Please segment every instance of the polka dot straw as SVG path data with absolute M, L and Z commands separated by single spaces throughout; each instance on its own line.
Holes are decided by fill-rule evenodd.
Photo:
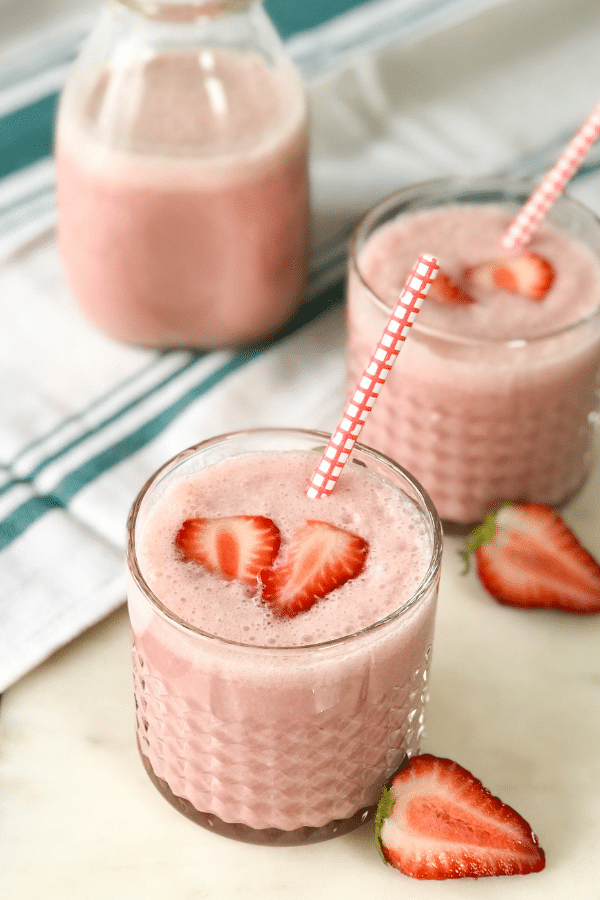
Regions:
M 428 255 L 421 255 L 418 259 L 407 280 L 396 306 L 341 418 L 306 489 L 306 494 L 312 498 L 321 498 L 331 493 L 358 437 L 368 415 L 406 338 L 439 267 L 435 258 Z
M 584 157 L 600 133 L 600 103 L 571 141 L 555 165 L 547 174 L 504 234 L 501 241 L 502 247 L 507 250 L 521 250 L 528 242 L 532 233 L 551 206 L 558 198 L 567 183 L 581 164 Z

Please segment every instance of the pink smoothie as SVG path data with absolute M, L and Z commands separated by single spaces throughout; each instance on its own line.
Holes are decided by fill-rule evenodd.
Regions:
M 429 297 L 360 437 L 413 472 L 430 494 L 442 519 L 466 524 L 482 518 L 491 505 L 500 500 L 529 499 L 558 505 L 579 487 L 590 465 L 591 417 L 597 406 L 597 373 L 600 367 L 600 266 L 597 257 L 584 245 L 549 223 L 543 223 L 527 248 L 549 259 L 555 270 L 555 280 L 544 301 L 538 302 L 498 290 L 469 289 L 476 302 L 467 306 L 444 306 Z M 442 268 L 456 279 L 462 279 L 465 266 L 501 256 L 500 239 L 515 214 L 497 205 L 457 204 L 394 218 L 374 230 L 356 252 L 356 264 L 350 263 L 348 292 L 349 384 L 353 386 L 417 255 L 426 251 L 438 256 Z
M 180 627 L 156 611 L 132 578 L 129 603 L 134 649 L 139 745 L 155 781 L 166 784 L 171 794 L 203 813 L 227 823 L 243 823 L 254 829 L 320 828 L 335 820 L 347 820 L 376 803 L 382 785 L 406 755 L 417 751 L 421 734 L 428 663 L 432 642 L 437 583 L 435 574 L 418 602 L 409 603 L 431 568 L 434 538 L 423 514 L 409 497 L 359 465 L 348 464 L 330 499 L 310 501 L 303 492 L 320 454 L 304 452 L 254 453 L 221 462 L 173 481 L 150 509 L 138 531 L 137 558 L 144 580 L 171 613 L 193 628 Z M 258 590 L 213 575 L 179 557 L 173 539 L 186 517 L 255 514 L 272 518 L 282 532 L 281 558 L 294 532 L 309 519 L 320 518 L 360 534 L 370 545 L 365 571 L 293 619 L 276 618 L 261 600 Z M 391 614 L 390 622 L 368 628 Z
M 124 341 L 156 347 L 187 346 L 201 348 L 249 343 L 280 329 L 300 303 L 306 276 L 308 241 L 307 113 L 303 87 L 291 65 L 271 70 L 257 56 L 208 51 L 179 53 L 123 63 L 121 68 L 108 70 L 86 94 L 75 80 L 62 95 L 57 123 L 56 154 L 60 244 L 66 277 L 75 298 L 91 319 L 109 334 Z

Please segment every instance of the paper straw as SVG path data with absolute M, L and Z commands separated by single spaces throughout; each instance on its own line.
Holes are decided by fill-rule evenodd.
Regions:
M 501 244 L 505 250 L 520 250 L 527 244 L 534 230 L 553 204 L 558 198 L 567 183 L 581 164 L 586 154 L 600 133 L 600 103 L 592 113 L 568 145 L 553 168 L 549 171 L 502 237 Z
M 435 278 L 439 267 L 435 258 L 429 255 L 421 255 L 418 259 L 406 282 L 401 295 L 387 323 L 375 350 L 354 391 L 313 475 L 306 489 L 306 494 L 311 498 L 321 498 L 331 493 L 380 391 L 413 323 L 432 282 Z

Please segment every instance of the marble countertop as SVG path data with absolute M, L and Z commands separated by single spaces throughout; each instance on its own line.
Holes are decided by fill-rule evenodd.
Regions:
M 13 900 L 123 897 L 132 900 L 270 897 L 292 900 L 309 897 L 352 900 L 369 896 L 398 896 L 407 900 L 433 898 L 526 898 L 599 900 L 600 896 L 600 619 L 501 607 L 484 592 L 473 573 L 461 575 L 460 538 L 446 537 L 424 750 L 456 759 L 529 821 L 547 855 L 547 869 L 535 875 L 436 883 L 414 881 L 382 863 L 374 846 L 372 825 L 331 841 L 297 848 L 273 848 L 243 844 L 209 833 L 181 816 L 159 795 L 147 777 L 136 752 L 127 617 L 124 607 L 62 650 L 6 692 L 2 700 L 0 722 L 3 823 L 0 862 L 5 897 Z M 563 514 L 594 554 L 600 557 L 600 466 L 596 463 L 590 481 Z

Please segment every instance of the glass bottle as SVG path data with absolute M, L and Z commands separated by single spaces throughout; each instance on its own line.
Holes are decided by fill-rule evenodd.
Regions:
M 309 215 L 307 102 L 304 86 L 259 0 L 107 0 L 63 90 L 57 115 L 55 147 L 60 247 L 66 278 L 75 299 L 90 319 L 109 335 L 129 343 L 159 348 L 188 347 L 203 349 L 251 344 L 280 330 L 301 303 L 307 268 Z

